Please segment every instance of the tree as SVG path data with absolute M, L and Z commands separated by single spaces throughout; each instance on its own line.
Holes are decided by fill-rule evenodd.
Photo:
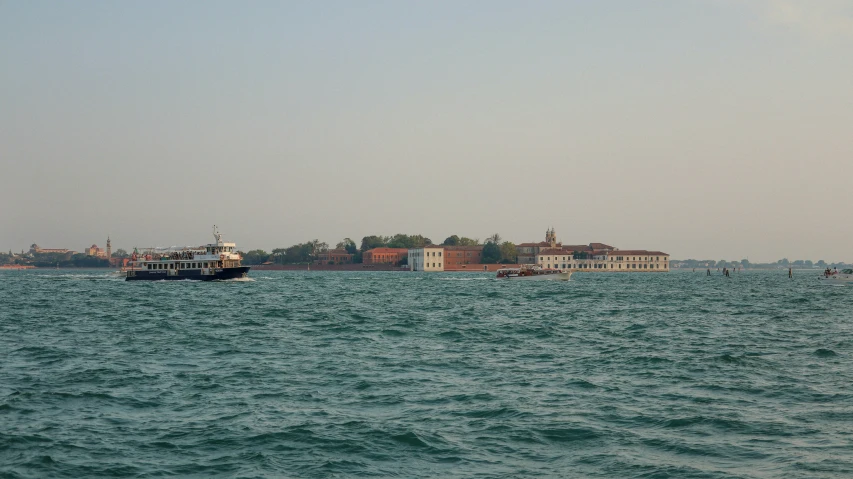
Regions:
M 742 259 L 741 262 L 742 267 L 745 269 L 749 267 L 750 263 L 747 259 Z
M 244 263 L 250 265 L 256 265 L 264 263 L 270 259 L 270 254 L 260 249 L 255 249 L 257 250 L 252 250 L 242 255 Z
M 112 252 L 112 256 L 116 258 L 125 258 L 129 257 L 129 255 L 126 250 L 122 249 L 117 249 L 116 251 Z
M 459 245 L 460 238 L 456 235 L 453 235 L 447 238 L 446 238 L 442 244 L 442 245 L 447 246 L 455 246 Z
M 809 268 L 812 268 L 814 265 L 812 261 L 810 260 L 805 260 L 805 266 Z
M 816 264 L 816 266 L 823 268 L 824 268 L 828 265 L 827 264 L 824 259 L 823 261 L 821 258 Z
M 500 246 L 502 238 L 501 237 L 497 232 L 486 238 L 486 243 L 493 243 Z
M 387 247 L 394 248 L 404 248 L 408 249 L 415 248 L 419 248 L 433 243 L 432 241 L 422 235 L 408 235 L 399 233 L 391 237 L 387 242 Z
M 289 261 L 296 264 L 309 263 L 313 260 L 316 249 L 316 245 L 310 241 L 298 244 L 288 249 L 288 253 Z
M 786 258 L 780 259 L 777 263 L 783 266 L 788 266 L 789 264 L 789 260 Z
M 458 245 L 461 246 L 479 246 L 480 244 L 479 240 L 477 239 L 473 239 L 465 237 L 460 237 Z
M 387 247 L 392 248 L 413 248 L 413 240 L 409 235 L 398 233 L 390 238 L 390 239 L 387 243 Z
M 360 250 L 362 253 L 371 249 L 382 247 L 386 246 L 388 242 L 389 238 L 381 236 L 374 235 L 363 237 L 361 244 Z
M 499 245 L 493 242 L 487 242 L 483 247 L 481 258 L 482 263 L 487 264 L 491 264 L 498 263 L 501 259 L 501 250 Z
M 312 240 L 307 243 L 311 246 L 311 251 L 312 259 L 316 259 L 316 256 L 320 253 L 328 250 L 328 244 L 325 242 L 320 242 L 317 238 Z
M 516 246 L 511 242 L 505 242 L 500 245 L 501 257 L 501 262 L 508 263 L 516 263 L 518 254 Z
M 354 254 L 357 250 L 357 246 L 353 240 L 348 237 L 339 242 L 336 246 L 336 249 L 341 249 L 346 250 L 350 254 Z

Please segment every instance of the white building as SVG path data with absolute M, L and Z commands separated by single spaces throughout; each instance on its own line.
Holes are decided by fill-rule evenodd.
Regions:
M 537 253 L 535 255 L 535 264 L 547 269 L 558 269 L 565 270 L 575 268 L 574 257 L 571 252 L 557 248 L 550 248 L 546 249 L 542 249 Z
M 657 251 L 635 250 L 617 250 L 608 252 L 606 262 L 610 265 L 609 268 L 615 271 L 648 272 L 666 272 L 670 271 L 670 258 L 668 254 Z
M 408 263 L 410 271 L 424 271 L 429 272 L 444 271 L 444 247 L 436 245 L 429 245 L 422 248 L 409 249 L 408 254 Z
M 597 253 L 591 256 L 584 257 L 577 255 L 571 255 L 567 251 L 556 248 L 541 250 L 535 257 L 535 263 L 543 268 L 564 270 L 569 269 L 593 272 L 668 272 L 670 268 L 669 255 L 663 252 L 640 250 L 617 250 Z

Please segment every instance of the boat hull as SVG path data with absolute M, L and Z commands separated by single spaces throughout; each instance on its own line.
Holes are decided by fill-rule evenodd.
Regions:
M 842 283 L 853 282 L 853 275 L 846 275 L 840 274 L 842 275 L 833 275 L 828 277 L 824 276 L 819 276 L 818 280 L 824 281 L 828 283 Z
M 247 277 L 250 266 L 242 266 L 231 268 L 214 268 L 211 274 L 209 270 L 201 270 L 197 269 L 187 270 L 128 270 L 126 273 L 126 281 L 130 281 L 147 280 L 151 281 L 174 280 L 189 280 L 208 281 L 238 279 Z
M 497 279 L 504 280 L 520 280 L 531 281 L 554 280 L 558 280 L 567 281 L 571 279 L 572 272 L 560 272 L 562 273 L 546 274 L 541 274 L 526 276 L 508 276 L 499 278 Z

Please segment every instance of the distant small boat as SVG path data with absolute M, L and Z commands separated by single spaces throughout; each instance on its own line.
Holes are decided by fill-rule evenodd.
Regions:
M 540 280 L 561 280 L 566 281 L 570 279 L 572 274 L 572 270 L 546 269 L 536 265 L 523 265 L 518 268 L 505 268 L 497 270 L 496 279 Z
M 817 279 L 824 281 L 833 283 L 838 282 L 838 283 L 847 282 L 853 282 L 853 269 L 844 269 L 840 271 L 836 271 L 826 272 Z

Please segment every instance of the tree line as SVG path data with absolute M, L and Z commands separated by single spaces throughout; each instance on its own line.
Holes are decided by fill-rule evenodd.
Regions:
M 255 265 L 266 263 L 281 264 L 308 264 L 317 260 L 320 254 L 330 249 L 330 244 L 314 239 L 284 248 L 275 248 L 270 252 L 260 249 L 245 252 L 241 252 L 244 264 Z M 360 244 L 348 237 L 336 243 L 334 249 L 343 250 L 353 255 L 353 263 L 363 263 L 363 253 L 369 250 L 382 247 L 413 249 L 435 244 L 431 239 L 420 234 L 411 235 L 399 233 L 392 236 L 370 235 L 362 238 Z M 514 243 L 503 241 L 499 234 L 493 234 L 484 241 L 456 235 L 449 236 L 439 245 L 448 246 L 483 246 L 482 263 L 514 263 L 518 255 Z M 403 259 L 400 264 L 405 264 L 408 259 Z
M 694 259 L 680 260 L 673 260 L 673 262 L 680 263 L 682 268 L 741 268 L 764 269 L 787 268 L 791 267 L 796 268 L 816 268 L 837 267 L 846 266 L 842 262 L 829 263 L 824 260 L 818 260 L 816 263 L 811 260 L 797 260 L 791 261 L 786 257 L 775 262 L 767 263 L 753 263 L 746 259 L 738 261 L 729 261 L 722 259 L 717 261 L 713 260 L 698 260 Z
M 109 260 L 88 255 L 81 253 L 35 253 L 30 256 L 14 255 L 10 252 L 8 253 L 0 253 L 0 265 L 25 265 L 34 266 L 40 268 L 48 268 L 57 267 L 64 268 L 71 267 L 94 268 L 102 268 L 109 267 Z

